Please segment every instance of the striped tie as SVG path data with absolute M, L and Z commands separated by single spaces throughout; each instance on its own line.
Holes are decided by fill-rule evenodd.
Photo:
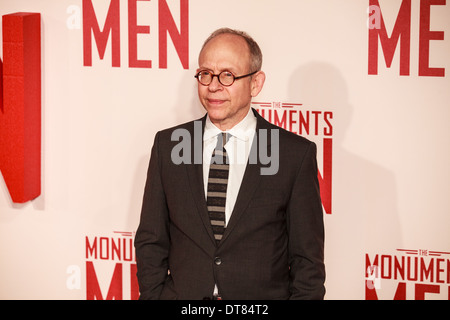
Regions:
M 222 132 L 222 135 L 218 135 L 218 139 L 216 147 L 213 152 L 210 167 L 207 192 L 207 205 L 214 236 L 217 244 L 221 240 L 225 229 L 225 208 L 227 187 L 229 170 L 229 165 L 226 150 L 222 147 L 227 141 L 227 134 Z

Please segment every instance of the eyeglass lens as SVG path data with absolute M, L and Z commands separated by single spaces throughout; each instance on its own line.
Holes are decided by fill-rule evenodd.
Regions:
M 215 75 L 208 71 L 203 71 L 198 74 L 198 79 L 200 83 L 204 85 L 209 85 L 213 80 L 213 76 L 217 76 L 219 81 L 222 85 L 228 86 L 233 84 L 235 80 L 235 79 L 234 75 L 230 72 L 228 71 L 224 71 L 219 74 L 219 75 Z

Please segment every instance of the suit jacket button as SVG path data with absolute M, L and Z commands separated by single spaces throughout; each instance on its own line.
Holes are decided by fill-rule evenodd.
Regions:
M 221 265 L 222 261 L 220 257 L 216 257 L 214 260 L 214 263 L 217 265 Z

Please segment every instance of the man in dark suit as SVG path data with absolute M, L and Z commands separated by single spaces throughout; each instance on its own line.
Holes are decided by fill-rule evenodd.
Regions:
M 158 132 L 153 145 L 144 195 L 140 224 L 135 238 L 140 299 L 323 299 L 325 293 L 324 242 L 323 213 L 317 176 L 316 145 L 304 138 L 272 125 L 251 108 L 251 99 L 261 91 L 266 75 L 261 71 L 262 55 L 258 45 L 245 33 L 229 29 L 219 29 L 206 40 L 200 54 L 197 74 L 199 98 L 207 113 L 203 118 Z

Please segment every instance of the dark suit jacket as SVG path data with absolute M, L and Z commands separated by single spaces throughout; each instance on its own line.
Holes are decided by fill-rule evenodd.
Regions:
M 171 158 L 172 149 L 181 142 L 170 140 L 175 129 L 184 129 L 191 133 L 191 144 L 194 145 L 194 121 L 157 133 L 152 150 L 144 196 L 140 223 L 135 238 L 137 262 L 137 273 L 141 299 L 203 299 L 211 296 L 216 283 L 223 299 L 322 299 L 325 293 L 324 243 L 323 213 L 317 176 L 316 145 L 304 138 L 272 125 L 253 110 L 257 118 L 256 140 L 262 131 L 279 130 L 279 169 L 275 175 L 261 175 L 262 163 L 248 164 L 246 169 L 233 212 L 221 242 L 216 246 L 209 220 L 204 191 L 202 164 L 195 164 L 193 151 L 191 164 L 174 164 Z M 199 120 L 203 127 L 206 117 Z M 273 145 L 269 145 L 269 156 Z

